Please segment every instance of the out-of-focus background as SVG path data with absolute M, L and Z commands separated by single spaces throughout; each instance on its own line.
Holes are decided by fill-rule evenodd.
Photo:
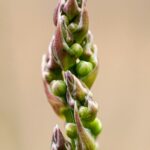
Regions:
M 92 90 L 95 98 L 98 102 L 100 107 L 99 114 L 103 123 L 103 132 L 98 140 L 101 150 L 150 150 L 150 0 L 88 0 L 88 7 L 90 19 L 90 28 L 95 38 L 95 42 L 99 48 L 100 71 Z M 49 105 L 43 90 L 40 68 L 42 55 L 47 51 L 49 42 L 55 30 L 52 20 L 52 14 L 57 2 L 56 0 L 0 0 L 0 150 L 50 150 L 50 141 L 53 127 L 58 123 L 63 130 L 63 121 L 56 116 Z

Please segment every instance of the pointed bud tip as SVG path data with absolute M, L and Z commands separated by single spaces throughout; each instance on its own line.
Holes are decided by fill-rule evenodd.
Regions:
M 64 76 L 67 83 L 68 84 L 72 84 L 74 79 L 73 75 L 70 71 L 66 71 L 65 73 L 64 71 Z

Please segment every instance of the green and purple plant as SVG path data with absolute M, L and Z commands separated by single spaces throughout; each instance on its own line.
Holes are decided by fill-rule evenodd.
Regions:
M 93 44 L 93 38 L 92 34 L 89 29 L 89 20 L 88 13 L 86 7 L 86 0 L 59 0 L 58 4 L 54 12 L 53 22 L 56 27 L 56 31 L 51 40 L 47 54 L 43 55 L 42 66 L 42 73 L 44 86 L 46 95 L 50 104 L 57 115 L 65 120 L 65 129 L 68 139 L 65 138 L 59 128 L 57 124 L 55 128 L 54 128 L 51 145 L 51 150 L 98 150 L 96 140 L 102 129 L 102 125 L 100 121 L 97 117 L 98 105 L 93 99 L 93 95 L 90 89 L 94 82 L 96 78 L 98 71 L 97 48 L 95 44 Z

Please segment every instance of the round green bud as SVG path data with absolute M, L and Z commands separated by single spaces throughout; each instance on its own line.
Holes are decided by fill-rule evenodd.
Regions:
M 51 90 L 54 95 L 59 96 L 64 96 L 66 93 L 67 87 L 64 81 L 62 80 L 53 80 L 50 84 Z
M 45 76 L 46 81 L 49 83 L 53 80 L 62 79 L 61 69 L 60 71 L 60 69 L 56 69 L 58 70 L 49 71 Z
M 72 45 L 70 49 L 71 49 L 71 53 L 76 57 L 77 57 L 77 58 L 81 56 L 83 52 L 83 49 L 80 44 L 76 43 Z
M 65 127 L 66 133 L 69 138 L 73 139 L 77 138 L 77 129 L 76 124 L 72 123 L 67 123 Z
M 93 70 L 93 66 L 92 63 L 84 61 L 80 61 L 77 65 L 76 67 L 76 71 L 78 75 L 82 77 L 87 75 Z
M 45 76 L 47 82 L 50 83 L 54 78 L 54 74 L 51 72 L 49 72 L 48 75 Z
M 97 117 L 94 121 L 90 122 L 85 122 L 84 125 L 85 127 L 89 128 L 93 135 L 96 136 L 97 136 L 101 133 L 102 129 L 102 123 L 101 122 Z
M 79 110 L 79 114 L 81 119 L 85 121 L 93 121 L 95 118 L 96 117 L 94 113 L 90 112 L 89 108 L 87 107 L 81 106 Z
M 71 23 L 70 25 L 69 23 L 69 27 L 68 25 L 69 30 L 73 33 L 77 31 L 78 27 L 79 26 L 75 23 Z
M 69 22 L 68 18 L 64 15 L 63 14 L 62 18 L 66 24 L 67 26 L 69 23 Z
M 89 58 L 89 62 L 91 62 L 95 68 L 95 66 L 96 66 L 98 62 L 97 63 L 97 58 L 93 55 Z

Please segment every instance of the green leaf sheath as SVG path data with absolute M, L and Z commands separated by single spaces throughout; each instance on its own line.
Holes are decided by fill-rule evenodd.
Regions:
M 48 51 L 43 57 L 42 62 L 42 75 L 44 87 L 47 98 L 55 113 L 61 118 L 65 120 L 65 125 L 66 137 L 64 137 L 57 124 L 55 128 L 54 128 L 51 145 L 51 150 L 98 150 L 96 140 L 97 136 L 101 133 L 102 127 L 101 121 L 97 118 L 98 105 L 94 99 L 93 101 L 93 95 L 90 89 L 95 81 L 98 71 L 97 47 L 93 42 L 93 37 L 91 32 L 89 29 L 89 21 L 88 12 L 86 6 L 86 0 L 59 0 L 53 16 L 53 21 L 56 29 L 49 46 Z

